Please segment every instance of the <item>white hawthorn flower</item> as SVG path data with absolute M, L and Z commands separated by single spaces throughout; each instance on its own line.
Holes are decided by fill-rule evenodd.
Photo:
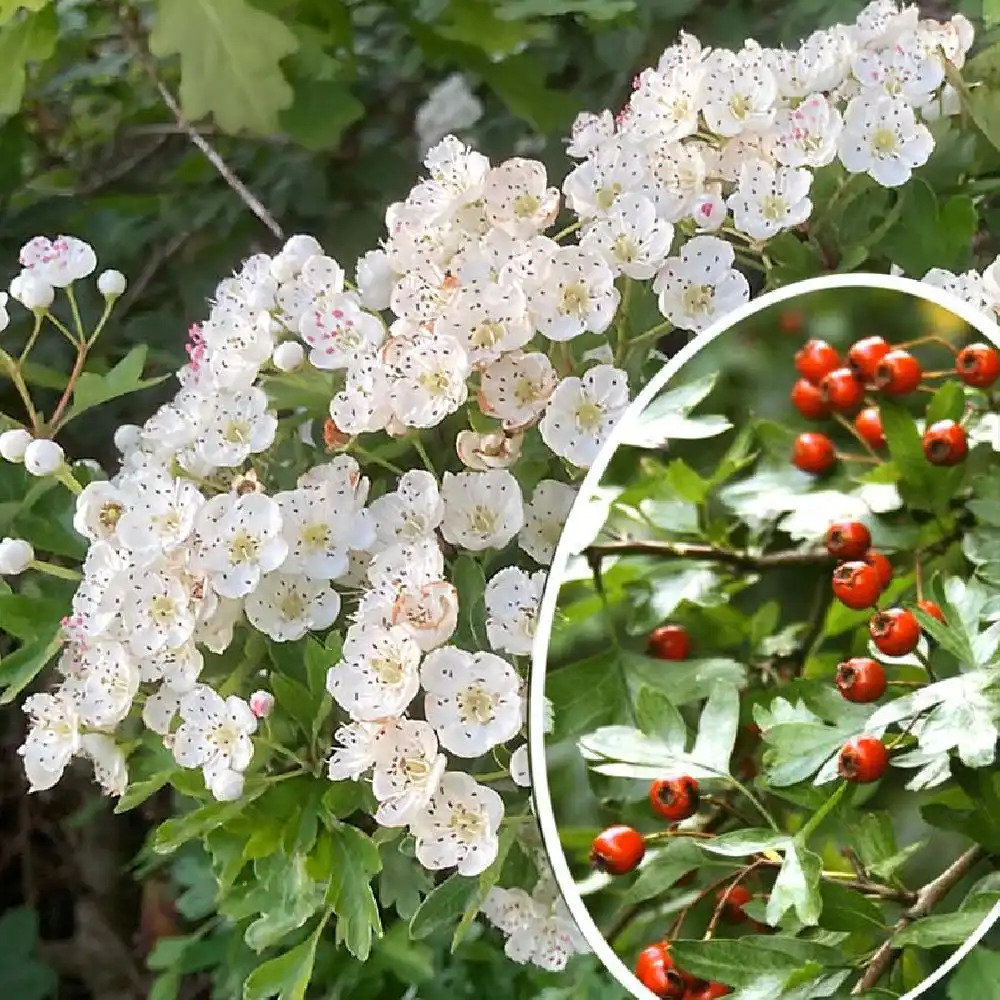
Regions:
M 374 743 L 373 754 L 372 791 L 379 803 L 375 818 L 380 825 L 392 827 L 406 826 L 423 810 L 438 789 L 446 768 L 446 758 L 439 751 L 434 729 L 426 722 L 406 719 L 396 721 L 382 730 Z
M 256 628 L 277 642 L 296 641 L 311 631 L 319 631 L 330 627 L 339 615 L 341 603 L 340 595 L 325 581 L 277 571 L 264 576 L 255 590 L 244 598 L 244 607 L 248 621 Z
M 946 291 L 973 306 L 980 311 L 988 314 L 992 310 L 991 299 L 985 280 L 986 275 L 980 275 L 976 270 L 969 270 L 959 276 L 945 269 L 933 268 L 920 280 Z
M 516 157 L 507 160 L 490 170 L 485 179 L 485 210 L 488 223 L 518 238 L 527 238 L 547 228 L 557 216 L 559 205 L 559 190 L 548 186 L 545 165 L 537 161 Z
M 78 715 L 70 699 L 58 691 L 54 694 L 42 693 L 33 694 L 25 700 L 23 709 L 29 718 L 29 729 L 24 743 L 17 751 L 22 758 L 31 793 L 51 788 L 58 782 L 71 759 L 80 748 L 81 738 Z
M 498 833 L 503 817 L 503 801 L 495 791 L 478 783 L 468 774 L 448 771 L 442 778 L 438 790 L 424 810 L 416 815 L 410 824 L 410 830 L 416 840 L 415 856 L 426 869 L 439 870 L 456 866 L 458 873 L 467 876 L 479 875 L 494 862 L 498 849 Z
M 419 646 L 403 629 L 396 627 L 386 629 L 375 625 L 357 624 L 348 629 L 343 644 L 342 659 L 327 672 L 327 689 L 340 706 L 356 721 L 372 721 L 401 715 L 416 695 L 419 685 L 418 668 L 421 654 Z
M 536 486 L 530 501 L 524 507 L 524 524 L 518 536 L 518 544 L 529 556 L 541 565 L 550 565 L 578 491 L 573 487 L 555 480 L 542 480 Z
M 892 47 L 879 51 L 868 49 L 859 50 L 852 62 L 852 71 L 866 93 L 874 99 L 884 95 L 901 98 L 916 108 L 928 102 L 945 81 L 944 62 L 933 48 L 927 45 L 917 32 L 911 31 L 901 36 Z
M 536 327 L 547 338 L 554 341 L 568 341 L 587 331 L 598 333 L 604 332 L 612 321 L 620 299 L 619 293 L 614 286 L 614 274 L 604 259 L 592 250 L 580 245 L 566 245 L 559 248 L 553 253 L 543 280 L 529 297 L 529 306 Z
M 11 281 L 9 288 L 10 295 L 27 309 L 37 313 L 46 311 L 53 303 L 55 296 L 55 288 L 31 270 L 24 270 Z
M 813 205 L 808 195 L 813 178 L 809 170 L 799 168 L 773 167 L 763 161 L 752 160 L 743 164 L 737 189 L 726 202 L 733 213 L 735 227 L 754 239 L 765 240 L 782 230 L 796 226 L 808 219 Z
M 774 75 L 758 51 L 744 49 L 740 54 L 720 49 L 712 51 L 705 62 L 702 113 L 712 132 L 724 137 L 731 137 L 746 131 L 760 131 L 769 127 L 774 120 L 777 95 L 777 85 Z
M 425 333 L 390 338 L 383 349 L 382 358 L 387 376 L 389 402 L 396 418 L 408 427 L 426 428 L 435 426 L 464 403 L 467 396 L 467 379 L 470 369 L 468 354 L 460 343 L 452 337 Z
M 356 283 L 360 300 L 366 308 L 377 311 L 388 308 L 396 277 L 389 263 L 387 255 L 383 249 L 369 251 L 359 258 L 356 268 Z
M 163 682 L 176 692 L 183 693 L 191 689 L 196 682 L 203 668 L 204 662 L 203 656 L 193 639 L 180 645 L 161 649 L 140 658 L 138 663 L 140 678 L 143 683 Z
M 231 799 L 235 786 L 232 773 L 241 774 L 249 765 L 254 753 L 251 735 L 257 730 L 257 720 L 247 703 L 235 696 L 224 698 L 207 685 L 198 685 L 181 698 L 179 708 L 181 724 L 172 737 L 171 748 L 175 759 L 182 768 L 202 768 L 208 788 L 221 800 Z M 243 790 L 241 782 L 235 797 Z
M 586 159 L 594 153 L 604 144 L 612 140 L 614 135 L 614 118 L 610 111 L 606 110 L 598 114 L 583 112 L 578 114 L 572 126 L 571 137 L 566 150 L 568 155 L 577 159 Z
M 104 480 L 98 480 L 88 484 L 77 497 L 73 521 L 74 530 L 92 542 L 112 538 L 116 533 L 118 524 L 126 510 L 130 499 L 122 488 Z
M 383 430 L 391 422 L 393 414 L 388 391 L 389 381 L 388 372 L 380 361 L 372 360 L 358 367 L 348 370 L 345 389 L 335 394 L 330 404 L 330 416 L 336 427 L 343 433 L 351 436 Z
M 628 134 L 646 142 L 665 144 L 677 142 L 694 134 L 698 127 L 698 114 L 703 98 L 704 72 L 701 63 L 689 63 L 657 69 L 649 68 L 640 73 L 630 100 L 627 124 Z
M 444 506 L 440 496 L 436 478 L 428 471 L 416 469 L 406 471 L 400 479 L 396 490 L 374 500 L 368 507 L 374 522 L 378 547 L 387 547 L 424 538 L 432 534 L 441 523 L 444 515 Z
M 444 516 L 441 526 L 441 531 L 445 539 L 455 545 L 473 551 L 503 547 L 516 535 L 523 522 L 522 498 L 519 485 L 513 475 L 505 470 L 492 470 L 485 472 L 445 473 L 441 487 L 441 496 L 444 503 Z
M 124 754 L 111 736 L 99 733 L 89 733 L 81 737 L 80 753 L 91 761 L 94 771 L 94 777 L 104 793 L 113 796 L 121 796 L 126 789 L 128 782 L 128 773 Z
M 427 693 L 424 704 L 425 717 L 434 728 L 443 747 L 458 757 L 477 759 L 495 746 L 514 738 L 522 724 L 521 679 L 510 664 L 492 653 L 480 652 L 474 654 L 446 645 L 429 653 L 421 666 L 421 683 Z
M 556 454 L 579 467 L 586 468 L 593 464 L 601 447 L 629 405 L 627 378 L 625 372 L 608 365 L 596 365 L 579 378 L 574 376 L 563 379 L 553 392 L 539 427 L 543 441 Z
M 816 93 L 809 96 L 795 107 L 784 108 L 778 111 L 774 129 L 776 136 L 775 154 L 779 162 L 788 167 L 808 167 L 817 168 L 831 163 L 836 158 L 838 142 L 844 124 L 836 108 L 824 94 Z
M 355 367 L 365 360 L 373 358 L 385 339 L 386 331 L 380 318 L 362 309 L 357 294 L 345 292 L 324 299 L 302 314 L 298 329 L 310 349 L 309 362 L 320 370 L 334 370 Z
M 97 259 L 93 249 L 86 243 L 74 237 L 59 236 L 54 241 L 42 236 L 36 236 L 21 248 L 19 259 L 21 266 L 33 277 L 55 288 L 63 288 L 80 279 L 87 277 L 96 269 Z
M 141 657 L 155 653 L 161 649 L 180 646 L 192 636 L 195 626 L 195 615 L 190 593 L 183 580 L 166 565 L 161 563 L 130 573 L 130 586 L 127 599 L 122 601 L 122 620 L 130 648 L 134 655 Z
M 217 395 L 198 436 L 197 455 L 212 467 L 232 467 L 240 465 L 251 455 L 265 450 L 272 444 L 277 428 L 277 419 L 269 409 L 269 401 L 265 391 L 253 385 L 244 391 Z
M 688 241 L 682 248 L 679 257 L 669 257 L 655 279 L 653 287 L 659 298 L 659 307 L 662 314 L 679 328 L 694 331 L 704 330 L 721 317 L 749 301 L 749 285 L 745 276 L 733 268 L 735 253 L 731 243 L 711 236 L 697 236 Z
M 592 156 L 575 167 L 565 179 L 563 189 L 568 206 L 582 219 L 586 221 L 606 215 L 613 211 L 619 198 L 626 192 L 643 189 L 648 183 L 647 169 L 644 155 L 638 150 L 624 148 L 620 143 L 615 142 L 599 148 Z
M 276 501 L 260 493 L 249 493 L 237 497 L 230 494 L 221 494 L 206 502 L 199 512 L 196 524 L 196 544 L 193 556 L 193 569 L 204 574 L 210 585 L 220 596 L 236 598 L 248 594 L 257 586 L 262 575 L 278 568 L 286 558 L 289 543 L 281 536 L 282 523 L 281 511 Z
M 491 647 L 495 650 L 516 655 L 527 655 L 531 653 L 536 627 L 538 611 L 545 582 L 545 571 L 538 571 L 531 575 L 516 567 L 506 567 L 498 572 L 488 581 L 484 595 L 487 617 L 486 622 L 487 636 Z
M 639 194 L 627 194 L 618 199 L 615 212 L 595 221 L 586 231 L 581 240 L 581 246 L 601 256 L 615 272 L 637 280 L 646 280 L 652 277 L 667 255 L 673 239 L 673 226 L 667 222 L 658 220 L 656 206 L 647 198 Z
M 851 99 L 844 114 L 844 127 L 838 146 L 840 160 L 850 173 L 866 173 L 884 187 L 897 187 L 909 181 L 913 169 L 927 163 L 934 146 L 933 138 L 926 126 L 917 122 L 912 108 L 903 99 L 884 96 L 873 98 L 863 95 Z
M 94 499 L 100 502 L 96 512 L 97 523 L 104 530 L 111 528 L 120 542 L 133 552 L 168 553 L 187 541 L 194 529 L 198 512 L 205 503 L 204 498 L 193 482 L 182 478 L 157 477 L 148 482 L 139 484 L 139 488 L 130 495 L 127 506 L 121 501 L 121 493 L 113 488 L 96 490 Z M 109 486 L 95 483 L 90 486 Z
M 338 727 L 333 736 L 339 746 L 334 747 L 328 760 L 327 774 L 331 781 L 358 780 L 374 766 L 376 746 L 385 728 L 382 723 L 352 722 Z
M 539 352 L 524 353 L 513 352 L 492 363 L 482 371 L 478 402 L 482 412 L 500 419 L 505 429 L 512 430 L 531 424 L 542 413 L 558 382 L 554 367 L 546 355 Z

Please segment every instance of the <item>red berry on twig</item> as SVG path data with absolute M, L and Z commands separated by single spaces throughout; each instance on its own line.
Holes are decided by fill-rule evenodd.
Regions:
M 848 608 L 858 610 L 875 606 L 882 589 L 877 571 L 864 561 L 850 561 L 841 564 L 833 571 L 832 584 L 834 595 Z
M 869 382 L 873 381 L 876 369 L 879 363 L 891 349 L 889 343 L 879 336 L 872 336 L 858 341 L 849 349 L 848 362 L 851 368 L 855 370 L 862 379 Z
M 891 608 L 874 614 L 869 623 L 869 632 L 876 647 L 885 655 L 897 657 L 909 654 L 917 647 L 921 632 L 917 619 L 910 611 L 900 608 Z
M 683 975 L 674 968 L 669 952 L 669 945 L 663 941 L 647 947 L 640 952 L 635 967 L 635 975 L 643 985 L 657 996 L 666 1000 L 682 1000 L 687 989 L 687 983 Z
M 836 558 L 847 560 L 862 559 L 869 549 L 871 544 L 871 535 L 868 528 L 862 523 L 855 521 L 846 521 L 832 523 L 825 534 L 825 544 L 829 553 Z
M 881 664 L 871 658 L 857 657 L 840 663 L 837 668 L 835 682 L 838 689 L 846 700 L 858 703 L 867 703 L 879 699 L 885 692 L 887 684 L 884 670 Z
M 861 411 L 855 419 L 854 426 L 858 433 L 872 449 L 877 449 L 885 446 L 886 440 L 879 410 L 873 406 Z
M 794 385 L 790 395 L 791 401 L 800 414 L 805 418 L 815 420 L 823 419 L 829 416 L 831 411 L 829 404 L 825 401 L 819 387 L 805 379 L 798 379 Z
M 965 384 L 977 388 L 989 388 L 1000 376 L 1000 354 L 991 346 L 977 342 L 964 348 L 956 356 L 955 372 Z
M 887 770 L 889 759 L 888 751 L 880 740 L 866 736 L 851 738 L 841 749 L 838 762 L 838 774 L 845 780 L 858 783 L 869 783 L 879 780 Z
M 699 789 L 698 782 L 690 776 L 684 776 L 677 778 L 652 781 L 649 792 L 650 803 L 656 813 L 671 822 L 679 822 L 693 815 L 697 810 L 699 802 Z
M 918 602 L 917 606 L 927 614 L 942 623 L 946 622 L 944 614 L 940 606 L 935 602 L 925 599 Z
M 647 647 L 650 655 L 660 659 L 677 661 L 686 659 L 689 655 L 691 644 L 690 637 L 687 631 L 682 625 L 665 624 L 654 629 L 648 638 Z
M 743 923 L 749 918 L 743 908 L 752 900 L 753 894 L 745 887 L 741 885 L 736 885 L 720 890 L 717 894 L 717 899 L 722 904 L 721 913 L 722 918 L 730 923 Z
M 814 339 L 807 342 L 795 355 L 795 367 L 802 377 L 814 383 L 818 383 L 826 374 L 840 367 L 842 363 L 838 352 L 828 343 L 822 340 Z
M 953 420 L 942 420 L 933 424 L 924 431 L 922 443 L 925 456 L 930 463 L 939 466 L 954 466 L 966 457 L 968 450 L 967 436 L 963 428 Z
M 608 874 L 615 875 L 623 875 L 634 870 L 641 861 L 645 853 L 645 842 L 641 834 L 631 827 L 619 825 L 605 829 L 593 840 L 590 858 L 593 867 Z
M 870 549 L 863 557 L 862 561 L 872 567 L 876 572 L 881 590 L 885 590 L 891 582 L 893 577 L 893 571 L 892 566 L 888 558 L 880 552 Z
M 794 443 L 792 453 L 792 463 L 801 470 L 816 475 L 823 473 L 833 466 L 836 460 L 836 452 L 831 439 L 822 433 L 806 432 L 798 436 Z
M 864 386 L 851 368 L 843 367 L 834 370 L 823 377 L 819 384 L 819 389 L 822 400 L 833 409 L 839 412 L 852 412 L 860 406 L 864 398 Z

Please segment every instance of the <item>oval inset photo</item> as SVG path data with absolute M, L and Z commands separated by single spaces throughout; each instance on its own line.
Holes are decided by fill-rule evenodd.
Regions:
M 682 351 L 633 405 L 588 476 L 557 551 L 541 612 L 532 680 L 531 753 L 536 803 L 555 874 L 583 933 L 617 979 L 637 996 L 700 1000 L 728 996 L 742 1000 L 917 997 L 983 937 L 1000 912 L 1000 766 L 1000 362 L 994 325 L 936 289 L 903 280 L 842 276 L 767 296 Z

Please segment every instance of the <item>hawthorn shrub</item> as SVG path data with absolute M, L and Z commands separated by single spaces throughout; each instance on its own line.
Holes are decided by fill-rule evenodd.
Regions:
M 132 276 L 98 271 L 95 249 L 74 236 L 37 236 L 20 247 L 20 268 L 0 302 L 1 365 L 19 409 L 5 417 L 0 606 L 7 643 L 0 669 L 6 703 L 26 694 L 27 732 L 19 751 L 32 792 L 43 793 L 87 767 L 121 813 L 142 808 L 158 820 L 143 861 L 185 857 L 187 884 L 216 892 L 182 897 L 192 934 L 164 941 L 149 959 L 162 998 L 207 967 L 217 995 L 303 997 L 308 990 L 373 991 L 429 938 L 450 950 L 484 936 L 512 960 L 553 974 L 586 949 L 555 888 L 532 815 L 524 738 L 525 680 L 545 572 L 579 483 L 633 394 L 659 370 L 665 352 L 762 290 L 829 270 L 899 270 L 956 292 L 991 317 L 1000 305 L 997 250 L 986 226 L 994 205 L 999 149 L 994 112 L 996 48 L 970 56 L 975 32 L 964 16 L 940 23 L 878 0 L 852 23 L 817 31 L 795 49 L 708 49 L 686 34 L 639 76 L 626 108 L 579 115 L 566 149 L 576 164 L 557 173 L 522 155 L 495 162 L 449 135 L 426 152 L 426 176 L 386 211 L 384 242 L 359 258 L 351 276 L 313 236 L 296 234 L 219 281 L 205 317 L 191 325 L 173 393 L 147 420 L 116 429 L 117 469 L 67 460 L 60 439 L 91 423 L 97 409 L 149 385 L 143 344 L 109 368 L 94 357 Z M 52 338 L 69 346 L 67 374 L 35 366 L 36 351 Z M 338 947 L 343 970 L 333 987 L 325 956 Z
M 997 348 L 975 328 L 903 293 L 862 289 L 810 293 L 764 310 L 716 338 L 688 361 L 632 424 L 575 526 L 568 528 L 576 544 L 560 589 L 545 681 L 556 721 L 548 783 L 564 849 L 593 919 L 643 984 L 659 997 L 891 997 L 915 987 L 976 929 L 1000 897 L 995 857 L 998 832 L 991 805 L 1000 788 L 996 756 L 1000 710 L 1000 597 L 993 549 L 998 529 Z M 990 983 L 984 962 L 978 989 Z

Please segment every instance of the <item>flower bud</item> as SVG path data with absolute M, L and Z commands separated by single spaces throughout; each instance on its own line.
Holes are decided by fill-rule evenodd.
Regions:
M 25 428 L 17 428 L 0 433 L 0 457 L 10 462 L 18 463 L 24 460 L 25 450 L 32 440 L 31 434 Z
M 263 690 L 259 690 L 251 694 L 249 701 L 250 708 L 255 717 L 259 719 L 267 718 L 273 710 L 275 699 L 272 693 Z
M 278 370 L 284 372 L 291 372 L 298 368 L 304 360 L 305 352 L 302 344 L 294 340 L 287 340 L 275 347 L 272 357 L 272 361 Z
M 115 446 L 120 453 L 124 454 L 138 447 L 141 442 L 141 438 L 142 432 L 140 426 L 133 424 L 125 424 L 116 429 L 113 438 Z
M 23 272 L 11 282 L 10 291 L 12 296 L 19 301 L 26 308 L 33 311 L 46 311 L 54 300 L 55 292 L 53 286 L 27 272 Z
M 25 468 L 31 475 L 41 477 L 50 475 L 56 472 L 64 463 L 64 452 L 60 445 L 49 439 L 33 439 L 25 448 L 24 459 Z
M 10 317 L 6 307 L 7 306 L 8 296 L 6 292 L 0 292 L 0 333 L 9 325 Z
M 111 269 L 103 272 L 99 275 L 97 283 L 98 289 L 103 296 L 108 299 L 115 299 L 122 295 L 126 289 L 127 283 L 125 276 L 119 271 Z
M 217 801 L 225 802 L 238 800 L 241 796 L 244 788 L 244 775 L 240 772 L 228 768 L 212 773 L 211 776 L 206 775 L 208 788 Z
M 22 539 L 6 537 L 0 540 L 0 576 L 17 575 L 25 571 L 34 559 L 34 550 L 30 543 Z

